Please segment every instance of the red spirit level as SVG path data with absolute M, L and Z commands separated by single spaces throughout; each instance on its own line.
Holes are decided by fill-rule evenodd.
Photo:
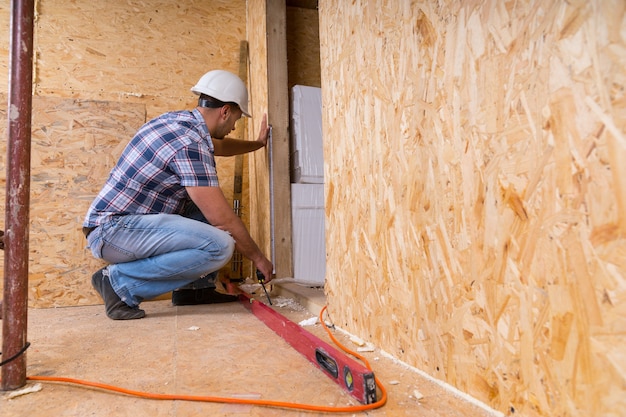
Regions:
M 295 349 L 303 355 L 362 404 L 370 404 L 376 402 L 376 384 L 373 372 L 366 367 L 304 329 L 269 307 L 246 294 L 239 294 L 240 302 L 259 319 L 280 336 Z

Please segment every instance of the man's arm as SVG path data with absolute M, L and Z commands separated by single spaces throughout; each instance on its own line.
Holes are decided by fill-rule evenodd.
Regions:
M 237 216 L 228 203 L 222 191 L 219 187 L 186 187 L 189 196 L 201 211 L 210 224 L 222 230 L 229 232 L 235 241 L 236 249 L 242 254 L 252 261 L 265 277 L 265 281 L 268 282 L 272 279 L 273 269 L 273 265 L 263 253 L 249 234 L 241 219 Z
M 232 156 L 252 152 L 257 150 L 267 145 L 270 128 L 267 123 L 267 115 L 265 114 L 262 120 L 258 137 L 255 141 L 242 140 L 230 138 L 216 139 L 211 138 L 214 146 L 214 154 L 217 156 Z
M 227 137 L 223 139 L 212 139 L 214 148 L 215 156 L 232 156 L 252 152 L 258 150 L 266 145 L 258 140 L 254 141 L 235 139 Z

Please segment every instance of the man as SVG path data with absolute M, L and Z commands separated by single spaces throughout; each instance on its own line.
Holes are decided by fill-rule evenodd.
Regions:
M 252 261 L 268 282 L 272 279 L 273 266 L 250 236 L 240 218 L 236 215 L 219 187 L 214 156 L 224 156 L 253 151 L 266 145 L 269 132 L 266 115 L 262 121 L 257 141 L 241 141 L 224 138 L 234 129 L 236 121 L 243 115 L 248 117 L 248 93 L 244 83 L 228 71 L 216 70 L 205 74 L 191 90 L 199 96 L 197 107 L 191 111 L 170 112 L 153 119 L 140 128 L 125 149 L 102 189 L 89 208 L 82 228 L 94 257 L 108 261 L 109 265 L 93 274 L 92 284 L 104 301 L 107 317 L 116 320 L 140 319 L 146 315 L 138 306 L 142 301 L 186 286 L 214 273 L 228 263 L 235 249 Z M 191 304 L 184 295 L 180 304 Z M 201 288 L 186 291 L 206 291 Z

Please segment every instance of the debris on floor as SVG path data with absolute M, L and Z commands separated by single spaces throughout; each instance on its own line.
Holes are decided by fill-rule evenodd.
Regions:
M 303 320 L 299 322 L 299 325 L 303 327 L 306 326 L 312 326 L 317 324 L 318 322 L 318 317 L 311 317 L 311 318 Z
M 424 398 L 424 396 L 421 392 L 416 389 L 413 392 L 413 398 L 419 401 Z
M 373 352 L 375 351 L 375 347 L 372 345 L 368 343 L 366 346 L 359 347 L 357 348 L 357 352 Z
M 350 338 L 350 341 L 360 347 L 364 346 L 365 345 L 365 341 L 364 341 L 360 338 L 356 336 L 352 335 Z
M 306 308 L 296 300 L 292 298 L 283 296 L 277 296 L 273 298 L 274 302 L 274 306 L 278 308 L 286 308 L 292 311 L 303 312 L 309 312 Z
M 29 385 L 25 386 L 24 388 L 12 391 L 6 395 L 6 399 L 10 400 L 14 398 L 32 393 L 41 391 L 43 387 L 41 383 L 35 383 L 37 384 Z

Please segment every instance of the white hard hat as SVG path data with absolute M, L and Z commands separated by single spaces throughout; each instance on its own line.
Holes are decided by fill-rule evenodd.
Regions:
M 251 117 L 248 111 L 248 92 L 246 87 L 242 80 L 237 76 L 225 70 L 212 70 L 203 75 L 199 80 L 195 86 L 191 88 L 191 91 L 198 95 L 203 94 L 207 95 L 225 103 L 232 102 L 236 103 L 242 111 L 244 116 Z

